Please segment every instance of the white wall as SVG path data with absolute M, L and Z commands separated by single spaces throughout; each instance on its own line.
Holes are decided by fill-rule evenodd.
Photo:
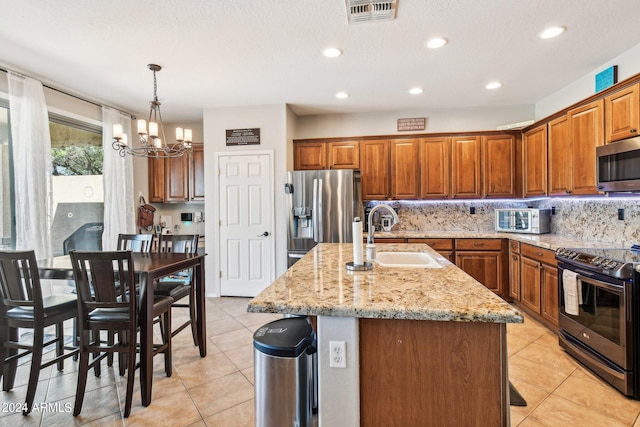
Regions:
M 540 101 L 535 106 L 535 119 L 539 120 L 563 109 L 595 94 L 595 75 L 607 68 L 614 65 L 618 65 L 618 82 L 622 81 L 640 72 L 640 43 L 634 47 L 628 50 L 616 57 L 574 82 Z
M 213 219 L 218 205 L 218 190 L 215 186 L 217 179 L 217 168 L 214 162 L 215 153 L 229 153 L 247 151 L 274 150 L 274 209 L 275 229 L 272 233 L 275 239 L 275 255 L 276 277 L 286 271 L 286 214 L 283 208 L 285 200 L 283 187 L 287 168 L 288 147 L 291 143 L 288 134 L 287 120 L 290 116 L 286 105 L 273 105 L 210 109 L 204 110 L 203 123 L 205 146 L 205 214 L 209 219 Z M 219 239 L 218 228 L 213 220 L 205 221 L 206 250 L 209 255 L 206 259 L 206 272 L 207 294 L 211 296 L 219 296 L 218 257 Z M 226 129 L 260 128 L 261 145 L 234 146 L 226 147 Z
M 495 130 L 499 126 L 535 119 L 533 105 L 521 105 L 519 106 L 491 107 L 482 108 L 438 109 L 342 114 L 332 114 L 297 117 L 295 139 L 360 136 L 387 135 L 414 133 L 463 132 Z M 397 118 L 415 118 L 426 117 L 426 131 L 406 132 L 397 132 Z

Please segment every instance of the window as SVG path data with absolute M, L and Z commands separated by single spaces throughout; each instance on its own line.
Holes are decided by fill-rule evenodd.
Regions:
M 0 250 L 12 249 L 14 246 L 12 245 L 14 233 L 13 221 L 12 178 L 11 160 L 9 140 L 9 124 L 8 103 L 0 98 Z

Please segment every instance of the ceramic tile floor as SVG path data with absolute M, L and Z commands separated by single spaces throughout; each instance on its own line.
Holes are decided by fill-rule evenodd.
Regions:
M 141 406 L 138 384 L 134 395 L 132 413 L 128 419 L 121 418 L 119 402 L 124 402 L 124 378 L 114 374 L 113 369 L 106 369 L 100 378 L 89 376 L 85 401 L 81 415 L 75 418 L 71 414 L 76 384 L 75 364 L 67 360 L 64 373 L 52 368 L 43 369 L 35 401 L 50 405 L 27 416 L 7 411 L 9 404 L 23 402 L 29 363 L 20 367 L 15 388 L 10 392 L 0 392 L 0 426 L 61 426 L 76 425 L 99 426 L 212 426 L 236 427 L 254 427 L 253 373 L 252 332 L 263 324 L 281 317 L 277 315 L 245 313 L 247 298 L 212 298 L 207 301 L 208 356 L 201 359 L 188 333 L 182 333 L 174 338 L 174 372 L 171 378 L 164 377 L 162 357 L 156 357 L 152 405 L 146 408 Z M 511 425 L 520 427 L 553 426 L 631 426 L 640 427 L 640 402 L 626 398 L 591 374 L 560 349 L 555 334 L 528 317 L 523 325 L 508 325 L 509 376 L 512 382 L 529 404 L 525 407 L 511 407 Z

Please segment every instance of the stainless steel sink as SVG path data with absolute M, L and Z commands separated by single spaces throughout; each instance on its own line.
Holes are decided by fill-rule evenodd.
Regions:
M 443 266 L 429 254 L 424 252 L 378 252 L 376 259 L 377 264 L 384 267 L 415 268 L 442 268 Z

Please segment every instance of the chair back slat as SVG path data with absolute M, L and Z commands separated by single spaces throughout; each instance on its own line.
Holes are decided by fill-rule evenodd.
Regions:
M 117 251 L 125 251 L 129 250 L 133 252 L 140 252 L 147 253 L 151 252 L 153 241 L 153 234 L 119 234 L 117 244 Z
M 41 286 L 35 254 L 33 250 L 29 251 L 6 251 L 0 252 L 0 296 L 4 305 L 9 307 L 20 306 L 33 306 L 36 313 L 42 313 L 42 297 Z
M 194 254 L 197 253 L 198 242 L 199 236 L 196 234 L 169 234 L 167 235 L 161 235 L 158 245 L 158 252 L 165 253 L 165 252 L 186 253 L 190 253 Z

